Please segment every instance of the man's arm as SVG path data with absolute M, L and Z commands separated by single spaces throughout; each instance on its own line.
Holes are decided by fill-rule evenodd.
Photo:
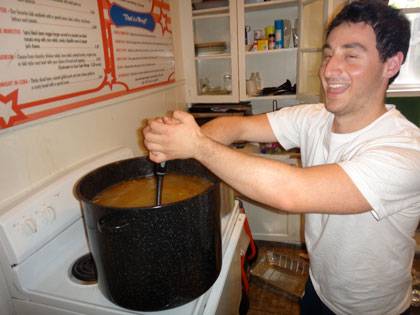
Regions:
M 260 114 L 262 115 L 246 116 L 226 116 L 211 120 L 201 127 L 201 131 L 210 138 L 222 144 L 228 145 L 236 141 L 261 142 L 273 142 L 277 140 L 268 121 L 267 114 Z
M 296 212 L 351 213 L 367 212 L 372 208 L 340 166 L 332 164 L 307 168 L 298 168 L 280 162 L 241 153 L 213 140 L 204 134 L 196 124 L 192 116 L 182 112 L 174 112 L 174 118 L 180 122 L 176 124 L 165 124 L 158 121 L 151 121 L 144 131 L 146 147 L 150 150 L 150 158 L 156 162 L 179 158 L 195 158 L 217 175 L 221 179 L 241 193 L 255 200 L 285 211 Z

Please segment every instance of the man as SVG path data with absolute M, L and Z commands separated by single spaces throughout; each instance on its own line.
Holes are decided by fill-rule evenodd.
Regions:
M 360 0 L 348 4 L 332 22 L 327 31 L 320 74 L 325 96 L 325 104 L 301 105 L 258 116 L 222 118 L 211 121 L 200 129 L 189 114 L 176 111 L 173 116 L 151 120 L 144 130 L 145 144 L 153 161 L 158 162 L 178 158 L 195 158 L 244 195 L 282 210 L 306 214 L 305 239 L 310 259 L 310 275 L 301 304 L 301 314 L 408 314 L 411 298 L 411 268 L 415 247 L 413 236 L 419 221 L 420 205 L 420 131 L 397 111 L 394 106 L 384 104 L 386 89 L 397 75 L 407 53 L 410 35 L 410 24 L 397 10 L 372 0 Z M 285 148 L 300 147 L 303 168 L 296 168 L 276 161 L 243 154 L 226 146 L 236 140 L 263 142 L 277 141 Z

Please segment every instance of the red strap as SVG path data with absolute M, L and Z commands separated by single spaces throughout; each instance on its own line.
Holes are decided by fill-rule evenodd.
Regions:
M 244 289 L 246 295 L 248 295 L 249 287 L 249 283 L 246 271 L 245 270 L 245 254 L 243 255 L 241 255 L 241 276 L 243 285 L 243 289 Z
M 250 243 L 251 252 L 249 256 L 247 257 L 248 261 L 252 260 L 255 257 L 256 253 L 256 247 L 253 238 L 251 230 L 248 222 L 247 217 L 245 217 L 244 228 L 245 232 L 248 236 Z M 240 202 L 240 212 L 245 214 L 245 210 L 243 206 L 242 202 Z
M 244 291 L 246 295 L 248 295 L 249 289 L 249 282 L 248 277 L 247 270 L 245 270 L 245 258 L 249 261 L 250 261 L 255 257 L 257 252 L 256 248 L 252 234 L 248 221 L 247 217 L 245 217 L 244 226 L 243 228 L 249 239 L 250 243 L 251 252 L 249 256 L 245 257 L 246 256 L 246 252 L 242 254 L 241 255 L 241 275 L 243 286 Z M 244 214 L 245 214 L 245 210 L 241 201 L 239 199 L 240 212 Z

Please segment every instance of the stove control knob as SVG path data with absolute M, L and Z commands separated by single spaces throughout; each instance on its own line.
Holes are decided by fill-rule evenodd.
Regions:
M 51 206 L 47 206 L 41 210 L 40 213 L 40 218 L 43 223 L 49 223 L 53 222 L 56 218 L 56 213 L 55 209 Z
M 37 232 L 38 230 L 36 222 L 33 218 L 26 218 L 23 223 L 22 229 L 24 234 L 28 236 Z

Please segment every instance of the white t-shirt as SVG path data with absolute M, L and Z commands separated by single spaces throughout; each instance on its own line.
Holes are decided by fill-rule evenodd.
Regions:
M 267 115 L 274 134 L 285 149 L 300 147 L 303 167 L 334 163 L 341 166 L 372 207 L 371 211 L 359 214 L 307 214 L 305 218 L 305 239 L 310 258 L 310 275 L 316 291 L 323 302 L 336 314 L 399 314 L 409 307 L 411 300 L 411 268 L 416 244 L 413 238 L 420 216 L 420 129 L 410 122 L 392 105 L 387 105 L 388 111 L 365 128 L 352 133 L 338 134 L 331 132 L 333 115 L 326 110 L 323 104 L 291 106 Z

